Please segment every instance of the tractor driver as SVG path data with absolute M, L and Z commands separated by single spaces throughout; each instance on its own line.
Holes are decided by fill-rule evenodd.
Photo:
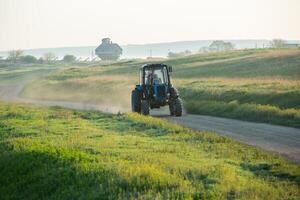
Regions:
M 161 80 L 162 79 L 158 78 L 158 75 L 154 73 L 153 76 L 153 84 L 158 84 L 156 85 L 161 84 Z
M 161 82 L 162 82 L 160 78 L 158 78 L 158 75 L 154 73 L 153 74 L 149 74 L 147 78 L 147 84 L 149 85 L 151 82 L 151 75 L 153 79 L 153 84 L 156 85 L 161 84 Z

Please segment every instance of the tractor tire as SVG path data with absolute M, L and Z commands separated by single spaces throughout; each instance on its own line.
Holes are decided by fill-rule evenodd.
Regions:
M 174 99 L 173 103 L 174 113 L 175 116 L 182 116 L 183 106 L 182 101 L 179 97 L 175 99 Z
M 145 100 L 142 100 L 141 103 L 141 114 L 144 115 L 149 115 L 150 111 L 150 108 L 149 101 Z
M 170 114 L 171 116 L 175 115 L 175 113 L 174 109 L 175 111 L 174 106 L 174 101 L 170 101 L 169 104 L 169 108 Z
M 141 99 L 138 91 L 137 90 L 133 90 L 131 96 L 131 102 L 132 112 L 135 112 L 140 113 L 141 111 Z

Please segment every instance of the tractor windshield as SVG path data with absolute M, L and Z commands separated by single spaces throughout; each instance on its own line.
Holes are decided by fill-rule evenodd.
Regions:
M 145 84 L 150 85 L 152 83 L 157 85 L 161 84 L 165 84 L 167 83 L 167 79 L 166 74 L 167 73 L 165 67 L 161 68 L 154 69 L 152 72 L 152 69 L 145 69 Z

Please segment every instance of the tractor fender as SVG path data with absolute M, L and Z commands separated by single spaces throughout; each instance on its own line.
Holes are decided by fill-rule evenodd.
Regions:
M 171 87 L 169 88 L 170 96 L 171 98 L 175 99 L 179 97 L 179 94 L 177 89 L 173 87 Z
M 136 90 L 140 92 L 142 91 L 142 86 L 140 85 L 136 85 L 135 87 L 135 91 Z

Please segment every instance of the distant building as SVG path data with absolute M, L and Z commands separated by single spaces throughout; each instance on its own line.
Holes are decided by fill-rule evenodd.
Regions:
M 111 43 L 113 42 L 109 39 L 111 38 L 104 38 L 103 37 L 102 42 L 95 50 L 95 54 L 102 60 L 116 60 L 121 56 L 122 52 L 122 48 L 116 43 Z
M 300 44 L 298 43 L 285 43 L 283 47 L 284 48 L 300 48 Z

